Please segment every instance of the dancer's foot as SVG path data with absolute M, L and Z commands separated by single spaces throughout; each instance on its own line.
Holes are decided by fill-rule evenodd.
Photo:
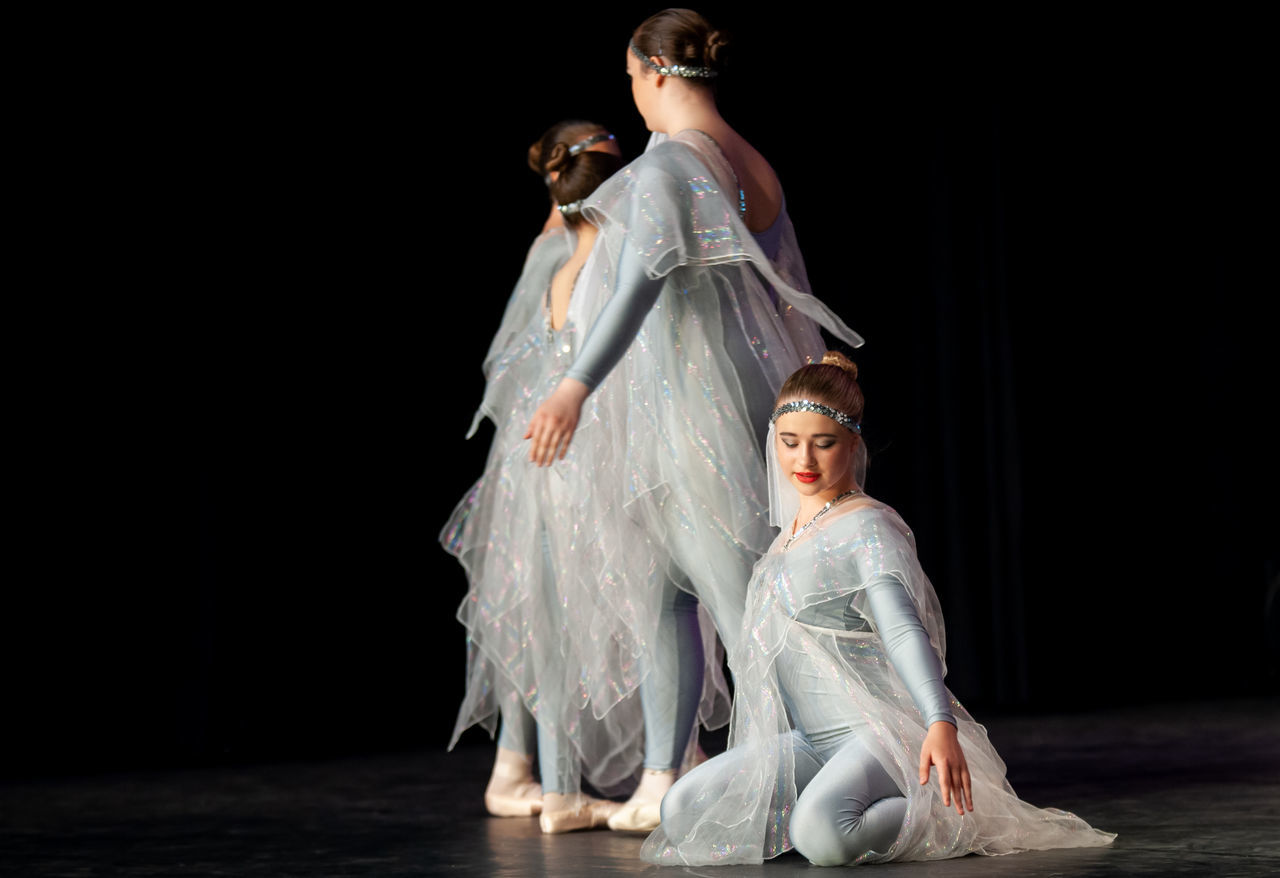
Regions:
M 484 795 L 485 807 L 491 815 L 499 817 L 524 817 L 538 815 L 542 808 L 542 788 L 532 775 L 533 756 L 520 753 L 499 746 L 490 780 Z
M 650 832 L 660 824 L 660 807 L 662 799 L 674 783 L 676 778 L 676 770 L 660 770 L 645 769 L 639 785 L 631 797 L 608 821 L 609 828 L 616 831 L 631 832 Z
M 539 820 L 541 831 L 545 834 L 556 834 L 579 830 L 603 828 L 607 826 L 610 816 L 621 807 L 620 803 L 597 799 L 584 795 L 565 795 L 549 793 L 543 796 L 543 809 Z

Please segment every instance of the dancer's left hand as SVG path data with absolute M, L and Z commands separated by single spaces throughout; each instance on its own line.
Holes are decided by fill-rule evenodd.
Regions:
M 556 458 L 563 459 L 576 429 L 582 405 L 591 390 L 583 383 L 573 378 L 564 378 L 550 396 L 535 411 L 524 437 L 531 440 L 529 460 L 539 466 L 549 466 Z
M 931 764 L 937 766 L 944 806 L 951 806 L 953 797 L 957 813 L 963 816 L 966 810 L 973 811 L 970 776 L 962 748 L 959 742 L 955 725 L 945 721 L 937 721 L 930 725 L 921 750 L 919 779 L 922 786 L 928 783 Z

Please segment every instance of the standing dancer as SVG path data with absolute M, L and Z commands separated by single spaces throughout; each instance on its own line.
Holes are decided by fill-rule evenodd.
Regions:
M 604 715 L 638 686 L 645 717 L 645 774 L 627 806 L 609 821 L 615 829 L 646 830 L 658 824 L 658 804 L 673 782 L 688 744 L 708 658 L 695 633 L 700 600 L 729 649 L 737 638 L 751 566 L 771 541 L 759 429 L 785 376 L 824 351 L 819 325 L 856 347 L 862 340 L 811 294 L 778 179 L 768 162 L 719 116 L 711 83 L 720 69 L 726 41 L 698 14 L 688 10 L 666 10 L 640 24 L 625 51 L 635 105 L 654 135 L 648 151 L 600 189 L 583 210 L 601 232 L 575 322 L 592 328 L 574 364 L 529 422 L 530 459 L 561 471 L 575 503 L 557 508 L 565 532 L 590 530 L 558 555 L 556 567 L 575 606 L 593 606 L 596 627 L 580 637 L 594 716 Z
M 913 535 L 894 510 L 862 493 L 860 477 L 862 399 L 854 365 L 838 353 L 827 353 L 822 363 L 803 367 L 786 381 L 769 422 L 769 464 L 774 518 L 784 529 L 755 569 L 733 667 L 737 686 L 729 751 L 700 766 L 677 783 L 662 803 L 662 826 L 646 841 L 641 855 L 653 862 L 676 865 L 758 863 L 793 847 L 818 866 L 1106 845 L 1114 838 L 1067 812 L 1037 808 L 1018 799 L 986 734 L 943 685 L 945 634 L 937 597 L 918 562 Z
M 497 428 L 484 473 L 456 509 L 441 535 L 441 542 L 466 568 L 471 586 L 457 614 L 468 631 L 467 687 L 450 747 L 468 726 L 479 723 L 493 732 L 499 713 L 503 719 L 496 758 L 485 796 L 486 809 L 497 817 L 540 814 L 543 831 L 556 832 L 601 825 L 618 805 L 579 795 L 582 754 L 607 745 L 608 736 L 590 717 L 580 718 L 580 671 L 573 654 L 563 649 L 566 624 L 549 559 L 548 505 L 556 501 L 554 480 L 528 463 L 521 438 L 535 399 L 555 385 L 569 363 L 578 333 L 566 316 L 575 283 L 591 252 L 597 229 L 581 219 L 580 203 L 623 164 L 612 135 L 595 123 L 570 121 L 554 125 L 530 150 L 530 165 L 547 180 L 554 204 L 542 234 L 536 239 L 485 361 L 486 392 L 475 421 L 487 415 Z M 586 762 L 589 777 L 600 789 L 620 789 L 632 777 L 639 756 L 626 766 L 607 752 Z M 618 711 L 619 737 L 638 738 L 639 718 L 635 709 Z M 542 784 L 533 777 L 535 740 Z

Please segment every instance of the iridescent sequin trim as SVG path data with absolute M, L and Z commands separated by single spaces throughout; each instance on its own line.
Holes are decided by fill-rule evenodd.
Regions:
M 860 425 L 851 417 L 845 413 L 820 403 L 809 400 L 797 400 L 780 405 L 771 415 L 770 422 L 775 423 L 780 416 L 787 413 L 801 411 L 821 414 L 833 420 L 853 432 L 860 434 Z
M 668 76 L 676 76 L 684 78 L 715 78 L 719 73 L 709 68 L 678 65 L 658 65 L 636 47 L 635 42 L 630 42 L 629 47 L 633 54 L 647 66 L 661 75 Z

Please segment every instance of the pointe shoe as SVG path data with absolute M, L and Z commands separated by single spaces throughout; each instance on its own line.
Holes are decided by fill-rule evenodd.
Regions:
M 622 832 L 647 833 L 658 827 L 661 819 L 660 806 L 663 799 L 672 786 L 676 778 L 676 771 L 672 769 L 653 769 L 646 768 L 643 772 L 639 784 L 631 797 L 609 820 L 610 829 Z
M 610 816 L 621 807 L 620 803 L 604 800 L 588 799 L 585 803 L 576 808 L 548 811 L 544 811 L 539 818 L 539 824 L 543 834 L 556 834 L 580 830 L 603 828 L 607 826 Z
M 513 795 L 485 791 L 484 800 L 485 807 L 489 814 L 496 817 L 526 817 L 539 815 L 542 809 L 542 801 L 539 789 L 535 783 L 534 788 L 535 792 L 529 794 Z
M 608 825 L 611 830 L 625 832 L 650 832 L 660 826 L 660 803 L 655 802 L 624 803 L 608 820 Z
M 485 809 L 492 815 L 498 817 L 527 817 L 539 814 L 542 809 L 542 787 L 533 777 L 532 770 L 533 757 L 499 746 L 495 762 L 484 796 Z

